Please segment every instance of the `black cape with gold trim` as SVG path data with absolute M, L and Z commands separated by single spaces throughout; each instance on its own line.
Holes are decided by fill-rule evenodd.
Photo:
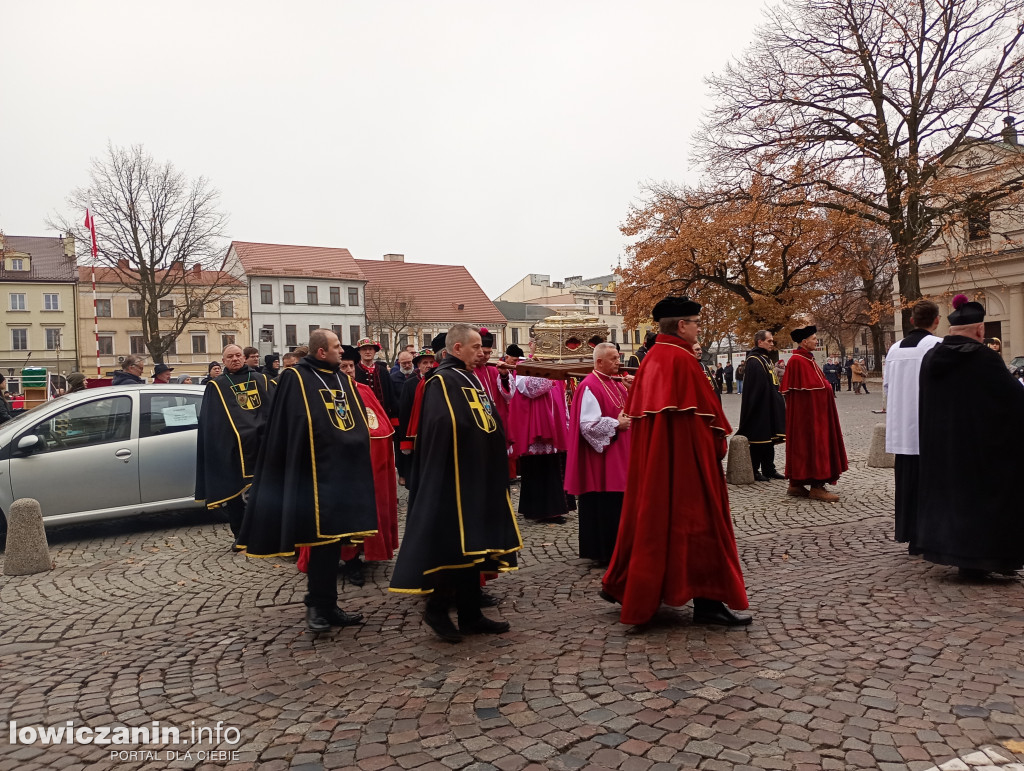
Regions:
M 378 531 L 377 516 L 368 424 L 364 406 L 351 379 L 314 358 L 307 357 L 280 374 L 256 468 L 256 479 L 250 491 L 245 516 L 237 542 L 250 556 L 265 557 L 293 554 L 297 546 L 312 546 L 336 542 L 359 542 Z
M 786 437 L 785 408 L 785 400 L 779 391 L 779 382 L 774 370 L 774 363 L 764 349 L 756 347 L 747 354 L 741 399 L 739 426 L 736 433 L 746 437 L 751 444 L 783 443 Z
M 480 383 L 457 358 L 449 357 L 427 375 L 410 478 L 410 497 L 405 532 L 389 588 L 399 593 L 424 594 L 433 591 L 437 574 L 443 570 L 477 566 L 484 571 L 508 571 L 516 568 L 515 552 L 522 548 L 522 541 L 508 494 L 508 465 L 504 431 L 493 405 L 488 404 Z
M 252 484 L 257 457 L 274 391 L 264 374 L 251 374 L 246 370 L 233 374 L 225 373 L 207 382 L 198 424 L 195 499 L 212 508 L 218 506 L 240 495 Z

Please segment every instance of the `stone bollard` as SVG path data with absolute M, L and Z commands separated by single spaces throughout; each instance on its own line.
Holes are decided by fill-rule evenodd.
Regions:
M 8 526 L 4 567 L 4 574 L 8 576 L 30 575 L 51 570 L 54 565 L 49 553 L 47 540 L 39 501 L 29 498 L 22 498 L 13 502 L 7 516 Z
M 748 437 L 735 435 L 729 440 L 726 477 L 728 484 L 753 484 L 755 480 L 750 454 Z
M 885 423 L 879 423 L 874 426 L 871 444 L 868 457 L 867 466 L 875 468 L 895 468 L 895 455 L 885 452 L 886 434 L 886 427 Z

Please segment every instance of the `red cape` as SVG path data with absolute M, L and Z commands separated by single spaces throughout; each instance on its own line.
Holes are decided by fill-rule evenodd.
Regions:
M 780 387 L 786 401 L 786 475 L 792 484 L 797 485 L 818 482 L 836 483 L 841 473 L 849 468 L 833 389 L 810 352 L 798 348 L 794 350 L 785 370 Z
M 733 609 L 747 609 L 748 603 L 729 510 L 727 488 L 720 464 L 731 428 L 716 396 L 690 346 L 675 336 L 661 335 L 641 364 L 626 404 L 626 413 L 633 418 L 628 480 L 615 551 L 602 585 L 605 591 L 622 603 L 621 622 L 629 624 L 647 623 L 662 603 L 679 607 L 695 597 L 722 601 Z

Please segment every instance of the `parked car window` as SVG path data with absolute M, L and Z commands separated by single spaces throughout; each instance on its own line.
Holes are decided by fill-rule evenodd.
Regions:
M 25 433 L 40 436 L 40 442 L 32 452 L 50 452 L 96 445 L 129 439 L 131 431 L 132 401 L 127 395 L 100 399 L 76 405 L 52 416 Z
M 203 394 L 141 393 L 142 403 L 140 421 L 140 438 L 155 436 L 197 429 L 198 421 Z

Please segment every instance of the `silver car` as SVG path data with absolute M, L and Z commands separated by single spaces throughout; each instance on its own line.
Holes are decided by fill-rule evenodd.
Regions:
M 8 510 L 14 500 L 28 497 L 39 501 L 47 525 L 116 518 L 143 513 L 200 508 L 194 499 L 197 426 L 204 388 L 196 385 L 156 384 L 101 387 L 65 395 L 36 407 L 0 426 L 0 515 Z M 0 530 L 6 524 L 0 516 Z

